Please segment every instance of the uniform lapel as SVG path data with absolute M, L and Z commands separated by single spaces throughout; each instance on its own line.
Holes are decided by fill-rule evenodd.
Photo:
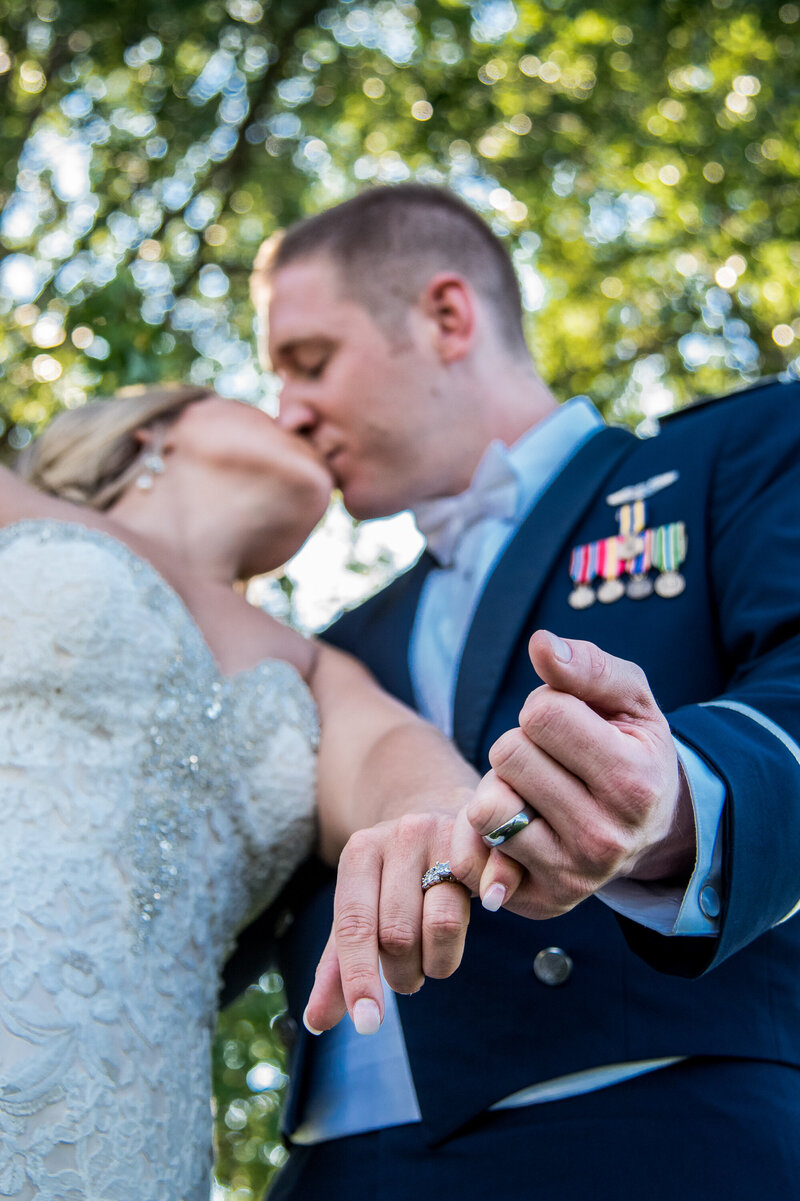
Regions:
M 474 761 L 485 724 L 503 678 L 510 655 L 521 634 L 524 623 L 550 577 L 555 562 L 583 514 L 619 461 L 638 444 L 634 435 L 620 428 L 608 428 L 590 439 L 566 465 L 526 517 L 488 581 L 471 624 L 459 670 L 454 703 L 454 738 L 465 758 Z

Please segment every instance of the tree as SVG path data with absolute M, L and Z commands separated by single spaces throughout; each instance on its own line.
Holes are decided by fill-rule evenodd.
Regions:
M 440 0 L 315 3 L 290 0 L 96 4 L 83 0 L 5 0 L 0 65 L 4 109 L 0 291 L 4 436 L 17 448 L 61 405 L 81 404 L 86 396 L 165 376 L 186 377 L 255 399 L 269 390 L 253 361 L 247 278 L 255 247 L 275 227 L 342 197 L 363 183 L 417 177 L 452 184 L 482 211 L 513 246 L 531 312 L 531 338 L 543 373 L 558 395 L 587 390 L 617 419 L 636 420 L 677 402 L 786 368 L 797 348 L 800 182 L 796 104 L 798 5 L 762 6 L 740 0 L 655 5 L 623 0 L 596 9 L 574 0 Z
M 800 115 L 795 99 L 800 55 L 798 3 L 762 5 L 753 0 L 610 0 L 601 6 L 571 0 L 212 0 L 119 0 L 111 6 L 84 0 L 0 0 L 2 215 L 0 222 L 0 449 L 17 450 L 61 407 L 157 378 L 187 378 L 245 398 L 268 401 L 273 387 L 255 364 L 247 279 L 256 247 L 274 229 L 372 183 L 418 178 L 455 187 L 507 238 L 524 286 L 531 341 L 543 376 L 559 397 L 587 391 L 613 420 L 647 425 L 669 407 L 782 370 L 800 373 Z M 220 1177 L 255 1195 L 278 1159 L 272 1098 L 284 1067 L 263 1026 L 281 1014 L 270 975 L 223 1024 L 217 1051 Z M 354 535 L 352 567 L 381 555 Z

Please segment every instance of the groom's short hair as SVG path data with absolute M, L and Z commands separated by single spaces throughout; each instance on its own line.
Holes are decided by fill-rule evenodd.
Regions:
M 515 353 L 527 352 L 522 323 L 522 304 L 519 284 L 506 247 L 481 218 L 451 190 L 412 183 L 373 187 L 336 206 L 292 225 L 264 242 L 257 256 L 250 287 L 257 309 L 262 309 L 262 294 L 273 274 L 294 262 L 322 255 L 332 261 L 340 277 L 343 294 L 365 306 L 390 337 L 403 329 L 407 309 L 414 304 L 430 277 L 440 271 L 454 271 L 464 276 L 489 307 L 504 343 Z

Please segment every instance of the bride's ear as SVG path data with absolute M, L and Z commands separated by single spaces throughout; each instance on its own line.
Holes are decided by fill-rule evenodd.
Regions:
M 173 423 L 160 422 L 154 425 L 138 427 L 133 431 L 132 436 L 139 445 L 142 451 L 147 451 L 159 455 L 170 452 L 174 447 L 174 441 L 172 434 Z

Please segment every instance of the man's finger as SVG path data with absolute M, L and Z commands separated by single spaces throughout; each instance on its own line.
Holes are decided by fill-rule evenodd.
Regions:
M 491 876 L 490 865 L 493 856 L 497 865 L 494 870 L 497 880 L 501 879 L 500 866 L 504 861 L 512 860 L 526 870 L 540 866 L 543 854 L 551 853 L 561 846 L 561 841 L 546 818 L 538 814 L 527 826 L 499 848 L 492 850 L 485 862 L 477 886 L 481 894 Z M 465 808 L 465 815 L 474 833 L 482 842 L 486 835 L 505 823 L 522 808 L 520 796 L 492 771 L 482 779 L 474 797 Z M 548 789 L 548 796 L 540 794 L 539 805 L 551 804 L 553 791 Z M 519 879 L 510 873 L 503 880 L 518 886 Z M 567 780 L 566 773 L 555 770 Z
M 613 811 L 615 820 L 637 822 L 639 804 L 646 802 L 649 786 L 656 793 L 662 789 L 661 755 L 652 753 L 668 743 L 669 734 L 665 723 L 663 731 L 653 723 L 617 723 L 606 720 L 576 697 L 544 685 L 529 696 L 520 715 L 520 727 L 506 732 L 491 746 L 489 757 L 494 771 L 510 787 L 542 814 L 568 841 L 571 833 L 576 834 L 588 813 L 586 806 L 591 796 L 603 811 Z M 631 814 L 626 813 L 626 796 L 631 798 Z
M 592 857 L 591 845 L 598 832 L 598 822 L 606 820 L 604 809 L 595 799 L 582 781 L 534 744 L 519 728 L 501 736 L 490 752 L 490 757 L 497 766 L 482 779 L 473 798 L 466 807 L 466 814 L 474 831 L 483 839 L 515 816 L 527 803 L 537 814 L 529 824 L 499 849 L 529 872 L 541 869 L 544 855 L 549 866 L 572 859 L 583 868 L 586 860 Z M 588 839 L 589 849 L 582 846 Z
M 565 640 L 548 631 L 539 630 L 530 638 L 529 651 L 531 661 L 539 677 L 553 688 L 577 697 L 606 718 L 629 718 L 645 720 L 660 716 L 644 673 L 638 665 L 608 654 L 592 643 L 573 639 Z
M 490 773 L 479 784 L 478 798 L 463 809 L 457 818 L 451 850 L 451 866 L 462 879 L 476 880 L 473 889 L 479 892 L 485 908 L 494 909 L 497 903 L 490 890 L 497 883 L 506 892 L 500 903 L 507 910 L 525 917 L 538 919 L 551 918 L 566 912 L 588 894 L 584 881 L 571 868 L 561 840 L 545 820 L 538 817 L 500 848 L 487 849 L 482 836 L 520 801 L 515 793 Z
M 503 854 L 500 849 L 490 850 L 483 841 L 483 836 L 521 810 L 523 804 L 519 796 L 491 771 L 480 782 L 475 797 L 459 814 L 455 824 L 451 845 L 450 860 L 452 869 L 471 891 L 479 895 L 484 908 L 494 912 L 505 904 L 517 890 L 524 875 L 525 862 L 518 863 L 513 856 Z M 528 834 L 526 829 L 503 845 L 510 852 L 517 840 Z
M 476 798 L 464 809 L 457 826 L 455 846 L 468 848 L 463 857 L 457 856 L 453 866 L 460 872 L 472 862 L 479 863 L 480 857 L 476 852 L 476 843 L 484 849 L 484 867 L 477 885 L 485 908 L 494 909 L 499 903 L 510 911 L 531 918 L 550 918 L 568 911 L 591 891 L 579 872 L 575 871 L 562 841 L 547 821 L 538 816 L 524 829 L 499 847 L 487 852 L 482 837 L 511 813 L 513 806 L 520 803 L 516 794 L 490 773 L 480 784 Z M 466 823 L 473 839 L 471 846 L 461 823 Z M 496 895 L 490 891 L 499 885 Z M 505 894 L 500 898 L 500 887 Z

